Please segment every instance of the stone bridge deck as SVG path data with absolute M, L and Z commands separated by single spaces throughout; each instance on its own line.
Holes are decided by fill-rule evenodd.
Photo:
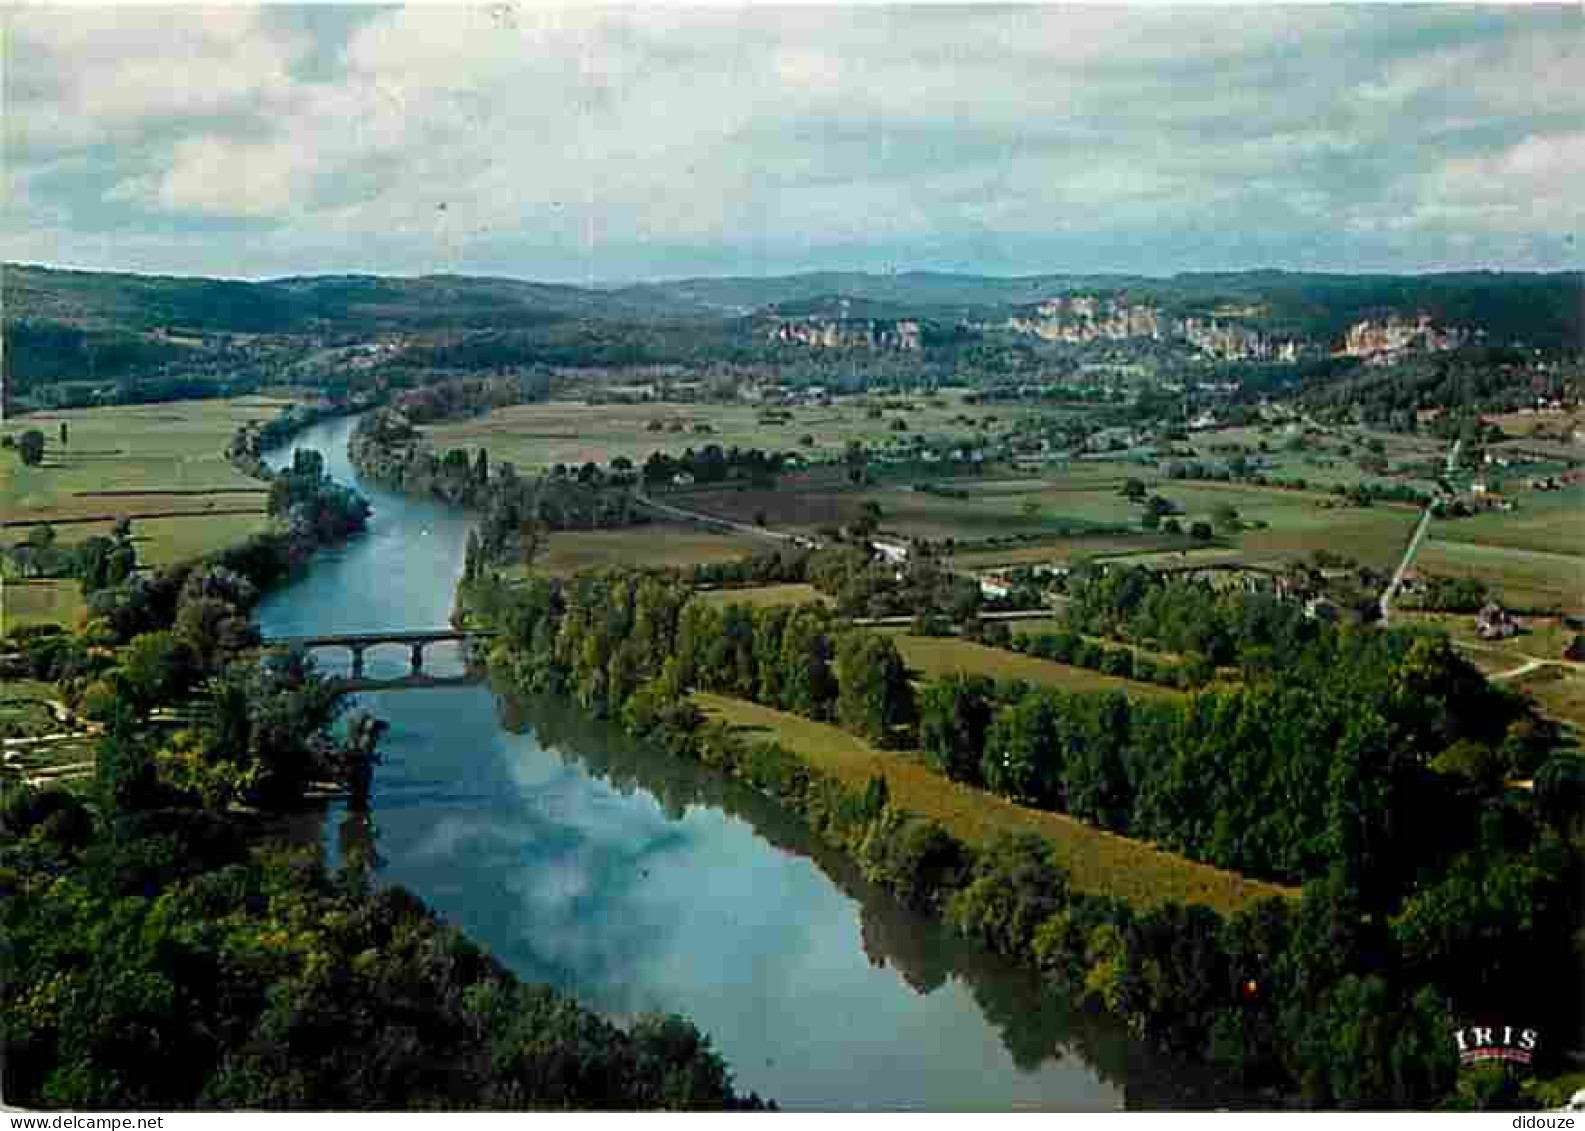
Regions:
M 423 650 L 428 645 L 437 643 L 460 642 L 491 638 L 496 634 L 492 630 L 440 628 L 433 629 L 379 631 L 356 633 L 327 633 L 321 634 L 265 637 L 261 642 L 267 647 L 285 647 L 307 650 L 321 648 L 346 648 L 352 655 L 352 677 L 357 680 L 363 676 L 365 650 L 373 647 L 389 644 L 406 644 L 410 649 L 411 676 L 416 677 L 423 672 Z

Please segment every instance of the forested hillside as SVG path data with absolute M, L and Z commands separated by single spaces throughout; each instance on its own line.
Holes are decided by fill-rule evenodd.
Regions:
M 328 276 L 254 282 L 86 272 L 10 264 L 4 270 L 6 394 L 13 409 L 241 393 L 271 383 L 302 384 L 328 390 L 378 383 L 425 384 L 431 370 L 666 366 L 701 373 L 726 365 L 820 384 L 857 371 L 880 379 L 1024 381 L 1068 373 L 1083 362 L 1124 363 L 1161 380 L 1230 363 L 1251 366 L 1284 342 L 1310 365 L 1338 350 L 1348 330 L 1363 321 L 1424 318 L 1471 343 L 1576 352 L 1582 339 L 1580 274 L 1482 273 L 1409 277 L 1317 275 L 1270 271 L 1157 278 L 1067 275 L 1003 278 L 918 272 L 901 274 L 823 273 L 784 277 L 695 280 L 606 288 L 539 283 L 504 278 Z M 1077 340 L 1047 340 L 1027 326 L 1028 313 L 1065 294 L 1141 311 L 1150 330 L 1085 327 Z

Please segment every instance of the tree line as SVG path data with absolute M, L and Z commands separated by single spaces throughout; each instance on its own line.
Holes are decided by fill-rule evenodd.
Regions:
M 1426 1105 L 1472 1084 L 1458 1082 L 1449 1020 L 1503 1014 L 1536 1018 L 1563 1043 L 1579 1007 L 1554 991 L 1574 967 L 1569 924 L 1578 922 L 1581 771 L 1578 755 L 1552 755 L 1527 714 L 1437 640 L 1324 628 L 1274 678 L 1201 694 L 1181 704 L 1137 704 L 1117 695 L 1072 695 L 966 678 L 926 682 L 917 692 L 893 644 L 818 607 L 720 608 L 689 601 L 688 586 L 659 573 L 623 572 L 508 587 L 481 576 L 463 586 L 465 606 L 503 631 L 491 660 L 516 688 L 564 694 L 683 755 L 717 765 L 781 799 L 856 857 L 871 878 L 1128 1019 L 1138 1033 L 1236 1070 L 1245 1080 L 1300 1090 L 1317 1103 Z M 773 743 L 754 743 L 703 719 L 686 694 L 709 689 L 837 723 L 883 747 L 915 744 L 943 773 L 1249 873 L 1305 881 L 1302 901 L 1265 903 L 1225 919 L 1202 907 L 1139 910 L 1071 889 L 1050 845 L 1031 840 L 975 851 L 932 822 L 894 808 L 879 777 L 863 792 L 846 788 Z M 1505 788 L 1508 773 L 1534 769 L 1533 793 Z M 1484 751 L 1498 755 L 1496 771 L 1480 768 Z
M 646 1016 L 619 1027 L 547 987 L 524 984 L 401 887 L 375 887 L 376 854 L 366 814 L 383 723 L 360 713 L 338 731 L 348 697 L 298 652 L 260 652 L 247 612 L 264 586 L 284 576 L 301 544 L 282 532 L 97 593 L 91 621 L 79 635 L 50 627 L 13 632 L 1 649 L 7 664 L 58 682 L 66 698 L 103 725 L 86 789 L 7 781 L 0 819 L 0 1018 L 4 1091 L 8 1101 L 30 1107 L 188 1109 L 724 1108 L 761 1106 L 734 1091 L 726 1065 L 701 1033 L 680 1016 Z M 332 782 L 348 791 L 351 811 L 343 826 L 342 868 L 328 871 L 318 851 L 277 843 L 281 816 L 303 808 L 308 789 Z M 310 460 L 287 475 L 292 510 L 317 474 Z M 175 725 L 155 718 L 156 709 L 176 706 L 190 721 Z

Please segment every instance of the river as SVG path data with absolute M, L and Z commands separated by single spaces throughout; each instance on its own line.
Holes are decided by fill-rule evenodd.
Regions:
M 1071 1008 L 1025 972 L 908 912 L 771 802 L 713 772 L 667 757 L 560 703 L 510 701 L 481 685 L 363 693 L 361 703 L 391 724 L 375 783 L 374 822 L 381 881 L 405 885 L 525 979 L 550 982 L 617 1020 L 651 1009 L 682 1012 L 709 1034 L 739 1083 L 788 1109 L 964 1110 L 1153 1108 L 1224 1103 L 1196 1074 L 1149 1051 L 1108 1020 Z M 448 506 L 393 494 L 360 480 L 345 458 L 350 418 L 315 425 L 268 459 L 278 467 L 298 445 L 320 450 L 331 475 L 362 490 L 374 507 L 369 533 L 318 555 L 303 575 L 267 596 L 257 616 L 266 635 L 436 627 L 446 625 L 471 520 Z M 368 653 L 367 675 L 404 674 L 407 649 L 391 645 Z M 324 835 L 332 856 L 343 837 L 368 834 L 354 817 L 332 808 Z M 430 647 L 424 661 L 431 675 L 455 674 L 461 666 L 453 648 Z M 321 666 L 344 671 L 344 660 L 326 651 Z

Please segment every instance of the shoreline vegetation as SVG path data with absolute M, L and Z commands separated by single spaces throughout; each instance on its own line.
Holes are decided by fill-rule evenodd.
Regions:
M 612 570 L 560 580 L 506 581 L 473 562 L 458 594 L 463 615 L 499 630 L 489 658 L 495 677 L 518 693 L 564 695 L 670 752 L 739 778 L 800 816 L 817 836 L 848 854 L 867 878 L 995 951 L 1029 965 L 1078 1002 L 1116 1014 L 1135 1035 L 1217 1068 L 1240 1086 L 1334 1106 L 1472 1106 L 1473 1089 L 1509 1086 L 1459 1069 L 1450 1033 L 1457 1018 L 1504 1006 L 1566 1033 L 1572 1007 L 1547 987 L 1567 967 L 1577 861 L 1567 850 L 1563 793 L 1545 785 L 1529 796 L 1469 778 L 1452 766 L 1495 725 L 1520 745 L 1536 724 L 1518 699 L 1503 696 L 1440 641 L 1411 634 L 1313 627 L 1299 655 L 1281 668 L 1295 686 L 1213 687 L 1182 703 L 1134 704 L 1121 695 L 1066 694 L 954 675 L 913 687 L 892 640 L 845 624 L 824 605 L 743 607 L 692 600 L 693 588 L 673 571 Z M 1247 882 L 1241 896 L 1215 895 L 1222 873 L 1206 887 L 1167 883 L 1168 898 L 1146 891 L 1182 860 L 1135 840 L 1132 868 L 1154 869 L 1142 888 L 1088 868 L 1072 837 L 1007 832 L 952 805 L 951 777 L 1012 796 L 1020 813 L 1094 825 L 1164 830 L 1178 852 L 1283 870 L 1302 890 Z M 1491 902 L 1499 891 L 1530 909 L 1521 922 Z
M 675 756 L 719 770 L 770 797 L 906 904 L 1035 970 L 1059 992 L 1121 1018 L 1135 1036 L 1212 1066 L 1243 1088 L 1339 1107 L 1520 1106 L 1548 1094 L 1492 1069 L 1460 1070 L 1450 1031 L 1471 1020 L 1517 1019 L 1549 1035 L 1536 1061 L 1543 1076 L 1562 1067 L 1580 1004 L 1556 989 L 1572 970 L 1571 928 L 1580 921 L 1580 761 L 1522 698 L 1491 684 L 1438 635 L 1307 621 L 1294 606 L 1125 565 L 1075 564 L 1051 632 L 1030 635 L 979 623 L 963 578 L 924 560 L 890 577 L 849 546 L 690 569 L 584 571 L 560 580 L 517 574 L 552 530 L 621 528 L 643 522 L 630 493 L 643 468 L 587 465 L 522 478 L 484 452 L 425 452 L 413 424 L 460 411 L 422 402 L 368 413 L 348 449 L 359 472 L 384 485 L 479 510 L 455 614 L 499 629 L 489 667 L 512 691 L 563 696 Z M 327 481 L 315 452 L 272 475 L 256 428 L 239 433 L 227 456 L 269 482 L 269 511 L 286 527 L 190 563 L 104 587 L 84 634 L 14 634 L 7 659 L 64 686 L 107 730 L 87 800 L 58 789 L 28 790 L 0 816 L 17 843 L 0 860 L 0 878 L 37 964 L 78 976 L 131 937 L 100 930 L 75 950 L 46 937 L 45 915 L 142 923 L 160 905 L 245 920 L 261 902 L 287 910 L 284 948 L 281 970 L 304 1014 L 260 1014 L 232 1033 L 286 1033 L 323 1004 L 301 982 L 318 963 L 354 962 L 360 941 L 384 955 L 427 953 L 435 919 L 405 892 L 333 943 L 311 923 L 384 901 L 354 858 L 343 874 L 189 840 L 183 822 L 230 827 L 237 813 L 301 802 L 311 784 L 337 778 L 358 797 L 371 778 L 379 727 L 371 719 L 343 746 L 320 726 L 262 755 L 245 724 L 145 743 L 137 712 L 192 699 L 200 678 L 233 666 L 238 702 L 306 695 L 305 720 L 334 718 L 339 700 L 312 674 L 248 659 L 251 602 L 319 545 L 361 527 L 360 497 Z M 471 1045 L 446 1081 L 344 1063 L 328 1077 L 297 1061 L 294 1044 L 194 1060 L 213 1069 L 182 1102 L 358 1106 L 456 1104 L 460 1079 L 485 1106 L 757 1106 L 735 1094 L 720 1059 L 688 1023 L 669 1018 L 622 1041 L 565 998 L 506 990 L 501 1012 L 478 1014 L 467 1007 L 421 1035 L 498 1023 L 523 1042 L 507 1092 L 477 1066 L 504 1054 Z M 86 1066 L 121 1056 L 105 1017 L 82 1022 L 36 981 L 5 1038 L 19 1040 L 34 1097 L 66 1105 L 85 1088 L 133 1088 Z M 901 610 L 916 616 L 909 638 L 929 642 L 954 630 L 1009 657 L 1051 662 L 1052 687 L 951 669 L 911 670 L 895 638 L 850 622 Z M 726 589 L 699 600 L 699 581 L 812 584 L 814 603 L 739 604 Z M 463 968 L 498 986 L 487 955 L 435 969 L 416 959 L 404 975 L 425 994 Z M 533 1043 L 546 1016 L 613 1054 L 612 1063 Z M 1108 675 L 1129 694 L 1059 677 L 1069 663 Z M 739 453 L 742 475 L 776 474 L 762 453 Z M 209 893 L 214 870 L 245 895 L 240 905 Z M 44 880 L 79 883 L 69 915 Z M 631 1090 L 598 1092 L 601 1073 L 627 1073 Z M 192 1009 L 191 988 L 162 966 L 175 1000 Z M 267 877 L 282 867 L 297 877 L 282 889 Z M 278 938 L 263 916 L 250 929 Z
M 91 776 L 68 783 L 7 781 L 0 813 L 0 918 L 8 945 L 0 955 L 0 1023 L 7 1101 L 33 1108 L 366 1110 L 762 1108 L 759 1098 L 736 1093 L 724 1061 L 692 1024 L 677 1016 L 646 1016 L 618 1027 L 549 987 L 525 984 L 403 888 L 374 886 L 374 849 L 366 812 L 383 723 L 359 713 L 346 720 L 344 739 L 332 732 L 347 706 L 346 693 L 296 653 L 260 652 L 249 612 L 261 594 L 322 546 L 362 530 L 369 506 L 356 492 L 327 480 L 319 453 L 303 451 L 280 473 L 263 469 L 259 431 L 247 430 L 228 454 L 266 479 L 277 528 L 232 547 L 94 591 L 89 623 L 76 635 L 52 625 L 12 632 L 0 650 L 5 667 L 53 684 L 97 729 Z M 332 784 L 350 797 L 343 867 L 331 874 L 319 852 L 277 843 L 279 817 L 306 809 Z M 165 1070 L 150 1074 L 144 1064 L 149 1047 L 161 1048 Z

